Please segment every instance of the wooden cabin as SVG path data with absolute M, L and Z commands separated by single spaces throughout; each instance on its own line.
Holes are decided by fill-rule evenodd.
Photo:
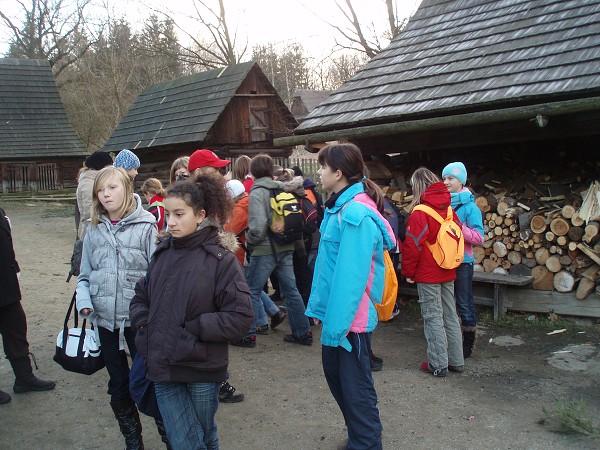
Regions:
M 305 117 L 328 98 L 333 91 L 331 90 L 320 90 L 298 89 L 294 93 L 291 108 L 291 112 L 295 119 L 300 123 L 304 120 Z
M 0 60 L 0 192 L 4 194 L 25 191 L 33 192 L 59 189 L 76 186 L 78 172 L 87 154 L 83 145 L 69 121 L 63 105 L 48 61 L 23 59 L 4 58 Z
M 600 317 L 599 275 L 600 249 L 596 222 L 599 205 L 593 194 L 600 172 L 600 0 L 576 2 L 521 0 L 424 0 L 399 36 L 313 111 L 294 129 L 294 137 L 275 139 L 275 145 L 305 145 L 308 150 L 316 152 L 328 141 L 348 140 L 360 146 L 372 174 L 401 206 L 403 196 L 410 194 L 409 177 L 421 164 L 440 174 L 443 167 L 452 161 L 462 161 L 469 171 L 468 185 L 474 192 L 483 215 L 487 238 L 480 255 L 491 259 L 482 270 L 533 273 L 533 295 L 526 299 L 522 291 L 510 291 L 512 309 Z M 507 258 L 512 254 L 515 265 Z M 530 222 L 537 215 L 534 227 Z
M 153 85 L 142 92 L 104 146 L 103 151 L 117 152 L 126 147 L 138 155 L 142 164 L 138 179 L 143 180 L 151 176 L 166 180 L 171 163 L 179 156 L 190 155 L 195 149 L 204 148 L 212 150 L 222 158 L 232 158 L 244 154 L 250 156 L 265 152 L 275 157 L 290 156 L 292 146 L 273 146 L 273 139 L 291 135 L 297 123 L 288 109 L 258 65 L 253 61 L 216 69 Z

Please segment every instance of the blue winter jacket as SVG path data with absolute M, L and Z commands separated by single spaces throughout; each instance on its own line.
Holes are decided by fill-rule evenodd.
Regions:
M 380 303 L 383 294 L 384 280 L 383 250 L 395 247 L 393 232 L 387 221 L 377 212 L 374 202 L 364 194 L 363 183 L 355 183 L 340 195 L 333 207 L 325 210 L 324 219 L 320 227 L 321 237 L 311 293 L 305 315 L 319 319 L 322 323 L 321 344 L 333 347 L 340 346 L 349 351 L 353 348 L 346 336 L 350 332 L 370 332 L 374 330 L 378 321 L 373 301 Z
M 463 263 L 471 263 L 474 261 L 473 252 L 473 245 L 479 245 L 483 242 L 484 232 L 482 221 L 482 216 L 481 212 L 474 202 L 474 196 L 467 188 L 463 188 L 459 193 L 451 193 L 451 205 L 462 224 L 462 229 L 465 240 L 465 249 Z

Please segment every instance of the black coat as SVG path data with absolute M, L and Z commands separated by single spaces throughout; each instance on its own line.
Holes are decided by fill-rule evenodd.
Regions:
M 183 238 L 175 239 L 169 237 L 158 246 L 149 265 L 147 276 L 138 282 L 135 289 L 136 293 L 130 304 L 130 318 L 133 329 L 137 329 L 136 346 L 139 353 L 144 357 L 148 370 L 148 378 L 156 382 L 225 382 L 228 363 L 228 341 L 240 340 L 252 326 L 253 312 L 248 289 L 242 267 L 232 251 L 223 247 L 222 239 L 215 228 L 209 226 Z M 235 246 L 235 237 L 232 241 Z
M 17 274 L 20 269 L 15 257 L 10 226 L 4 210 L 0 208 L 0 308 L 17 302 L 21 300 L 21 294 Z

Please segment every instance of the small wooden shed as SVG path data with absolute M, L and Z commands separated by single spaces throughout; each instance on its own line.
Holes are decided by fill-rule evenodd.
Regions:
M 320 90 L 298 89 L 294 92 L 291 108 L 291 113 L 300 124 L 306 116 L 329 97 L 333 91 L 331 90 Z
M 222 157 L 233 157 L 244 154 L 251 156 L 263 152 L 276 156 L 290 156 L 292 146 L 273 146 L 273 139 L 291 135 L 297 123 L 287 107 L 260 68 L 255 62 L 248 62 L 203 72 L 151 86 L 142 92 L 104 146 L 103 151 L 117 152 L 124 148 L 130 149 L 139 156 L 142 164 L 140 178 L 151 176 L 163 178 L 173 160 L 182 155 L 189 155 L 198 148 L 209 148 Z
M 0 60 L 0 193 L 8 193 L 26 191 L 52 190 L 75 186 L 78 172 L 87 154 L 83 145 L 69 121 L 63 105 L 48 61 L 23 59 L 4 58 Z

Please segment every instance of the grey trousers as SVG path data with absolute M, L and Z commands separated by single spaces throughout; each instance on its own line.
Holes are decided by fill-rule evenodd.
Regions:
M 433 284 L 417 283 L 421 314 L 424 321 L 424 332 L 427 343 L 427 353 L 429 365 L 433 369 L 442 369 L 448 366 L 464 366 L 462 343 L 462 336 L 460 323 L 456 309 L 454 295 L 454 281 L 445 283 Z

